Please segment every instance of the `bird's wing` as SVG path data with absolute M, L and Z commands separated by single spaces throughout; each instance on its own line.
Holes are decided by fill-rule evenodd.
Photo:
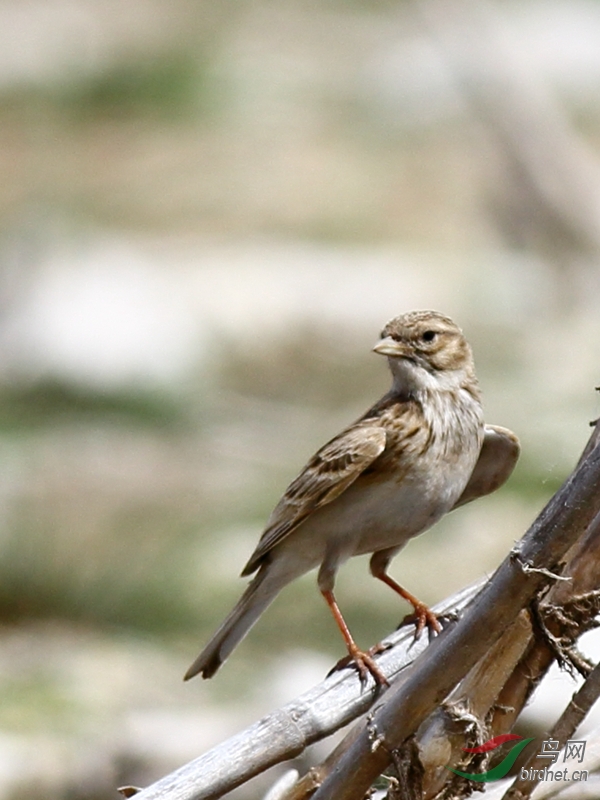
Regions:
M 275 546 L 314 511 L 332 501 L 350 486 L 360 475 L 385 449 L 386 433 L 382 427 L 355 426 L 333 439 L 317 452 L 299 475 L 290 485 L 272 513 L 256 549 L 241 574 L 248 575 L 255 571 L 264 555 Z
M 494 491 L 504 484 L 512 472 L 519 456 L 520 446 L 518 438 L 510 430 L 498 426 L 486 425 L 484 438 L 479 457 L 472 474 L 462 494 L 452 508 L 456 508 L 478 498 L 486 495 Z

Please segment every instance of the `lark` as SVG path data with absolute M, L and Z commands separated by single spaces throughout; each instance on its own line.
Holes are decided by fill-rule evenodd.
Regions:
M 362 416 L 318 450 L 283 495 L 270 517 L 260 539 L 241 576 L 254 576 L 242 596 L 184 676 L 186 680 L 200 673 L 205 679 L 212 676 L 278 594 L 290 582 L 318 566 L 317 584 L 343 637 L 350 658 L 364 681 L 370 673 L 377 684 L 384 685 L 388 682 L 376 662 L 377 647 L 365 652 L 357 646 L 343 617 L 333 592 L 337 568 L 352 556 L 371 553 L 370 572 L 413 605 L 417 637 L 426 625 L 433 633 L 442 630 L 435 614 L 387 573 L 390 561 L 412 537 L 418 536 L 454 508 L 494 491 L 509 478 L 519 455 L 519 440 L 510 430 L 485 424 L 471 349 L 459 327 L 450 318 L 434 311 L 415 311 L 393 318 L 384 328 L 373 352 L 386 356 L 392 376 L 392 388 Z

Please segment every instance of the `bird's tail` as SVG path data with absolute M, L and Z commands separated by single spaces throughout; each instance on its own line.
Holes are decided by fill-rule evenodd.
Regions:
M 211 678 L 233 650 L 245 636 L 282 587 L 279 581 L 267 580 L 269 563 L 264 563 L 236 605 L 215 633 L 185 674 L 184 680 L 188 680 L 198 674 L 205 678 Z

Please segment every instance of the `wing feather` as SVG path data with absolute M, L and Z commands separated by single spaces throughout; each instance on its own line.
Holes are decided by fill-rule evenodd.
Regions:
M 272 513 L 256 549 L 242 572 L 242 577 L 255 571 L 264 555 L 292 531 L 314 511 L 332 501 L 350 486 L 360 475 L 384 450 L 386 445 L 386 431 L 380 426 L 355 426 L 334 438 L 317 452 L 299 475 L 290 485 Z
M 465 489 L 453 508 L 458 507 L 494 491 L 504 484 L 514 469 L 520 453 L 520 446 L 518 438 L 510 430 L 498 426 L 486 425 L 484 439 L 478 460 Z

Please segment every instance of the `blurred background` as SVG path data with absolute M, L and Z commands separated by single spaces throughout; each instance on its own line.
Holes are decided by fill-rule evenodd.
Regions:
M 244 587 L 238 576 L 280 494 L 314 450 L 378 398 L 390 384 L 384 360 L 369 352 L 384 322 L 412 308 L 436 308 L 457 319 L 473 346 L 489 421 L 512 428 L 522 438 L 523 459 L 503 491 L 454 513 L 397 557 L 391 573 L 430 604 L 495 568 L 575 464 L 600 407 L 594 388 L 600 381 L 600 5 L 596 0 L 369 0 L 279 0 L 0 0 L 0 800 L 90 800 L 115 796 L 118 784 L 148 784 L 322 679 L 344 648 L 310 574 L 285 591 L 213 681 L 182 684 L 183 672 Z M 367 559 L 356 559 L 341 572 L 337 597 L 359 642 L 370 646 L 395 627 L 408 609 L 367 575 Z M 539 724 L 558 715 L 561 684 L 555 676 L 530 714 Z M 272 776 L 236 793 L 237 798 L 258 797 Z

